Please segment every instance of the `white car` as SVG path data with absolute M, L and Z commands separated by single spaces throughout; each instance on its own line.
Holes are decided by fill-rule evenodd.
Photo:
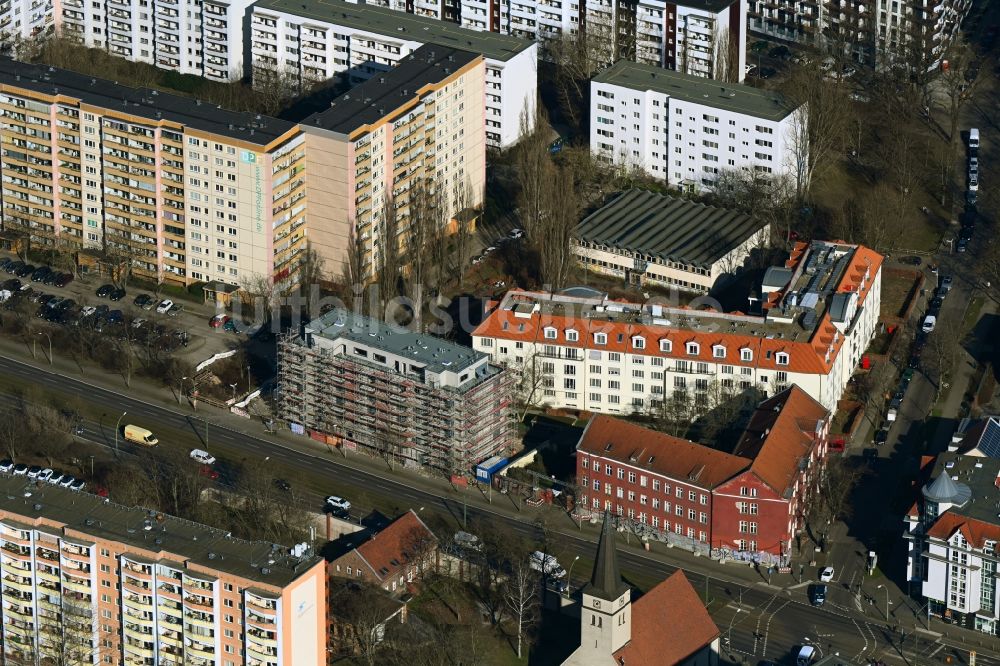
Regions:
M 979 184 L 978 173 L 971 174 L 970 172 L 968 191 L 973 192 L 977 192 L 979 188 Z
M 494 246 L 490 246 L 486 248 L 485 248 L 483 252 L 484 256 L 496 251 L 498 249 Z
M 477 265 L 481 263 L 484 259 L 484 257 L 482 256 L 475 256 L 471 261 L 472 265 Z
M 328 496 L 326 499 L 326 506 L 335 511 L 345 513 L 349 512 L 351 508 L 351 504 L 349 501 L 338 496 Z
M 52 476 L 47 479 L 48 483 L 55 485 L 59 485 L 62 481 L 64 477 L 63 473 L 58 472 L 54 472 Z
M 160 314 L 166 314 L 173 306 L 173 302 L 168 299 L 163 299 L 156 308 L 156 312 Z
M 92 306 L 84 306 L 81 310 L 81 317 L 88 317 L 92 315 L 96 312 L 96 307 Z
M 921 326 L 921 330 L 925 333 L 930 333 L 935 329 L 936 323 L 936 317 L 933 315 L 927 315 L 924 319 Z
M 76 480 L 74 476 L 68 474 L 60 481 L 59 485 L 64 488 L 68 488 L 72 486 L 72 484 L 76 482 Z
M 14 461 L 9 461 L 0 462 L 0 472 L 5 473 L 9 473 L 13 472 L 15 465 Z
M 138 318 L 134 320 L 132 324 L 132 328 L 137 329 L 141 328 L 147 321 L 147 320 L 142 318 Z
M 832 582 L 834 577 L 835 571 L 833 567 L 825 567 L 820 571 L 819 578 L 820 581 L 825 583 Z
M 510 238 L 517 239 L 521 239 L 524 235 L 524 230 L 519 228 L 514 228 L 509 233 Z
M 199 449 L 195 449 L 190 452 L 190 457 L 194 460 L 202 464 L 211 465 L 216 462 L 216 458 L 206 451 Z

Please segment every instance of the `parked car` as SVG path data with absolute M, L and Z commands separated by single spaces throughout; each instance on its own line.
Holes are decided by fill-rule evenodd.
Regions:
M 38 282 L 45 278 L 50 272 L 51 274 L 51 269 L 45 266 L 43 266 L 36 269 L 31 275 L 31 281 Z
M 885 429 L 881 429 L 876 432 L 873 442 L 877 446 L 881 446 L 887 442 L 889 434 L 889 430 Z
M 81 318 L 85 318 L 93 316 L 96 312 L 97 308 L 93 306 L 85 306 L 81 309 L 80 314 Z
M 223 330 L 230 332 L 236 333 L 238 332 L 235 320 L 227 318 L 223 325 Z
M 0 472 L 5 473 L 12 473 L 15 467 L 15 463 L 9 459 L 5 459 L 0 462 Z
M 155 311 L 159 314 L 166 314 L 170 310 L 173 305 L 172 301 L 168 299 L 164 299 L 157 306 Z
M 126 290 L 122 288 L 114 288 L 108 296 L 111 301 L 119 301 L 123 299 L 127 294 Z
M 177 304 L 173 304 L 167 312 L 167 316 L 173 317 L 177 316 L 177 315 L 184 310 L 183 305 Z
M 67 474 L 63 478 L 59 484 L 61 487 L 68 488 L 74 483 L 76 482 L 76 478 L 74 476 Z
M 351 504 L 349 501 L 338 496 L 328 496 L 325 501 L 326 507 L 335 513 L 347 514 L 351 508 Z
M 567 575 L 565 569 L 559 564 L 557 559 L 553 556 L 540 551 L 534 551 L 529 556 L 529 564 L 530 568 L 553 578 L 563 578 Z
M 216 462 L 216 458 L 208 452 L 200 449 L 193 449 L 189 454 L 191 458 L 200 463 L 207 465 L 212 465 Z
M 899 262 L 904 264 L 916 266 L 920 265 L 922 261 L 920 257 L 912 255 L 908 255 L 899 258 Z
M 274 486 L 279 490 L 285 492 L 289 492 L 291 489 L 291 484 L 285 480 L 280 478 L 275 478 L 273 481 Z
M 36 477 L 36 480 L 42 482 L 47 482 L 52 476 L 55 472 L 50 468 L 45 468 L 40 471 Z
M 821 606 L 826 602 L 828 587 L 824 584 L 811 585 L 809 589 L 809 595 L 810 601 L 813 606 Z
M 60 273 L 53 282 L 54 286 L 62 288 L 67 286 L 74 278 L 73 274 L 69 273 Z
M 936 325 L 936 317 L 933 315 L 926 315 L 921 325 L 921 330 L 926 333 L 929 333 L 933 331 Z
M 827 583 L 832 581 L 834 577 L 835 573 L 835 569 L 832 567 L 824 567 L 819 574 L 819 580 L 822 582 Z
M 36 267 L 30 264 L 24 264 L 16 270 L 15 275 L 20 278 L 24 278 L 30 275 L 35 271 Z
M 137 307 L 143 308 L 154 299 L 147 294 L 140 294 L 135 297 L 133 301 L 133 305 Z
M 22 261 L 17 260 L 8 264 L 4 270 L 9 274 L 14 275 L 26 264 Z
M 519 228 L 514 228 L 509 233 L 510 238 L 517 239 L 521 239 L 524 235 L 524 230 Z
M 796 657 L 796 666 L 809 666 L 813 661 L 815 657 L 815 648 L 808 645 L 804 645 L 800 649 Z M 825 601 L 825 589 L 824 592 L 824 596 L 823 601 Z M 813 605 L 821 605 L 822 601 L 818 604 Z
M 978 173 L 969 173 L 969 179 L 968 190 L 976 193 L 979 189 L 979 180 Z M 17 275 L 21 275 L 20 271 Z
M 218 328 L 224 325 L 230 319 L 227 315 L 221 314 L 217 314 L 210 318 L 209 323 L 210 328 Z
M 950 275 L 944 275 L 940 276 L 939 283 L 939 288 L 944 290 L 944 293 L 947 294 L 950 290 L 953 284 L 953 277 Z
M 968 239 L 962 238 L 957 242 L 956 251 L 959 253 L 963 253 L 967 252 L 969 243 Z
M 199 474 L 210 479 L 214 481 L 220 478 L 220 473 L 208 465 L 202 465 L 199 470 Z
M 75 480 L 70 484 L 69 488 L 74 491 L 82 491 L 86 487 L 86 483 L 82 480 Z
M 483 546 L 481 541 L 478 536 L 464 531 L 455 532 L 453 539 L 455 544 L 460 548 L 467 551 L 481 551 Z
M 27 465 L 22 463 L 17 463 L 12 471 L 13 475 L 21 476 L 26 475 L 29 469 Z
M 0 270 L 5 270 L 14 260 L 8 257 L 0 258 Z
M 111 310 L 106 314 L 106 319 L 107 323 L 112 324 L 119 323 L 123 321 L 124 315 L 122 310 Z
M 114 285 L 110 284 L 105 284 L 96 289 L 95 295 L 102 298 L 109 297 L 110 295 L 115 289 Z
M 33 479 L 37 479 L 38 475 L 41 473 L 42 469 L 40 466 L 34 465 L 29 467 L 27 473 L 28 478 Z
M 64 477 L 63 473 L 58 472 L 54 472 L 48 479 L 48 483 L 55 485 L 59 485 L 62 481 Z

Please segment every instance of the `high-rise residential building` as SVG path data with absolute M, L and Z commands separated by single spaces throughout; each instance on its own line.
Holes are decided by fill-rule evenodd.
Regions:
M 622 167 L 638 169 L 673 186 L 693 190 L 710 189 L 722 171 L 739 169 L 756 171 L 788 179 L 795 186 L 804 177 L 809 153 L 806 106 L 795 107 L 777 93 L 740 84 L 729 84 L 622 60 L 591 81 L 590 150 L 600 161 Z
M 245 16 L 252 0 L 121 0 L 59 0 L 55 9 L 59 35 L 76 39 L 86 46 L 105 50 L 112 55 L 218 81 L 240 80 L 244 76 L 247 63 L 244 47 Z
M 52 0 L 10 0 L 0 4 L 0 44 L 5 45 L 14 44 L 22 40 L 44 37 L 54 32 L 56 23 L 55 5 Z
M 657 412 L 678 391 L 692 395 L 695 406 L 707 405 L 711 392 L 755 389 L 771 396 L 795 384 L 828 410 L 834 410 L 849 380 L 875 334 L 880 312 L 882 256 L 863 246 L 834 242 L 798 243 L 784 266 L 769 268 L 754 302 L 748 303 L 750 314 L 667 306 L 654 299 L 646 303 L 625 303 L 598 292 L 590 295 L 512 290 L 505 295 L 473 333 L 473 348 L 490 355 L 495 363 L 515 369 L 520 375 L 521 399 L 534 404 L 614 414 Z
M 467 51 L 483 55 L 485 62 L 485 93 L 480 100 L 467 99 L 466 104 L 479 107 L 485 118 L 487 145 L 496 148 L 506 148 L 516 143 L 522 133 L 522 116 L 527 112 L 529 121 L 533 122 L 537 92 L 537 44 L 513 37 L 469 30 L 447 22 L 418 15 L 408 15 L 378 6 L 353 4 L 339 0 L 292 2 L 288 0 L 261 0 L 252 7 L 248 39 L 255 69 L 266 68 L 291 77 L 301 83 L 316 82 L 342 76 L 354 83 L 382 75 L 424 44 Z
M 327 110 L 318 112 L 302 123 L 309 152 L 315 139 L 323 145 L 310 158 L 321 165 L 323 180 L 329 187 L 320 195 L 317 188 L 310 188 L 309 237 L 330 256 L 347 254 L 350 229 L 362 251 L 362 271 L 367 277 L 376 274 L 386 245 L 387 228 L 396 228 L 398 251 L 405 249 L 417 196 L 433 197 L 438 208 L 434 224 L 447 228 L 449 220 L 471 220 L 483 206 L 486 165 L 486 134 L 481 103 L 484 94 L 486 69 L 482 55 L 435 45 L 424 45 L 401 59 L 391 70 L 374 76 L 335 100 Z M 319 168 L 306 171 L 319 174 Z M 385 216 L 394 216 L 392 224 Z
M 641 189 L 632 189 L 622 194 L 584 219 L 575 229 L 571 241 L 571 249 L 578 262 L 587 270 L 621 279 L 630 284 L 674 287 L 680 290 L 707 293 L 722 279 L 734 277 L 742 268 L 753 251 L 768 247 L 770 239 L 770 225 L 737 211 L 718 208 Z
M 903 536 L 907 543 L 907 580 L 917 594 L 926 598 L 928 619 L 932 616 L 953 624 L 995 635 L 1000 631 L 1000 599 L 997 594 L 997 573 L 1000 568 L 1000 517 L 996 511 L 1000 498 L 1000 461 L 996 441 L 969 454 L 943 453 L 935 459 L 925 458 L 921 465 L 925 471 L 924 482 L 914 503 L 905 516 L 906 530 Z
M 304 327 L 300 334 L 288 334 L 278 342 L 279 413 L 294 432 L 307 433 L 315 439 L 407 466 L 431 468 L 456 474 L 470 471 L 477 463 L 499 453 L 510 454 L 515 441 L 511 404 L 513 389 L 513 374 L 490 363 L 489 356 L 428 334 L 415 332 L 342 309 L 333 309 Z
M 842 3 L 831 0 L 810 0 L 802 3 L 789 0 L 755 0 L 749 3 L 748 24 L 750 31 L 770 37 L 806 44 L 825 50 L 829 49 L 864 63 L 879 66 L 898 64 L 929 71 L 937 68 L 947 50 L 955 38 L 972 4 L 971 0 L 946 0 L 939 2 L 924 0 L 897 0 L 868 3 L 857 0 Z
M 13 476 L 0 476 L 0 597 L 3 606 L 2 649 L 5 659 L 28 663 L 217 666 L 303 664 L 319 664 L 325 662 L 326 600 L 326 569 L 323 559 L 312 555 L 304 544 L 290 549 L 275 544 L 237 539 L 224 531 L 141 508 L 120 506 L 103 498 Z

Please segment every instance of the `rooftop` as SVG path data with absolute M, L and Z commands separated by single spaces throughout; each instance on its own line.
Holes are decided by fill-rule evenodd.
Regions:
M 597 548 L 597 554 L 590 582 L 584 589 L 584 593 L 597 597 L 606 601 L 613 602 L 620 598 L 629 588 L 622 579 L 617 559 L 615 539 L 615 527 L 609 511 L 605 511 L 603 518 L 602 529 Z
M 89 493 L 78 492 L 28 480 L 24 477 L 0 475 L 0 510 L 16 521 L 44 528 L 42 522 L 64 525 L 61 531 L 69 530 L 86 534 L 95 538 L 119 542 L 128 547 L 159 553 L 162 559 L 181 560 L 186 569 L 193 564 L 253 581 L 259 585 L 285 587 L 316 564 L 321 558 L 310 555 L 295 558 L 287 547 L 262 541 L 249 541 L 232 537 L 226 532 L 201 524 L 138 507 L 126 507 Z
M 254 6 L 255 10 L 259 9 L 290 14 L 313 20 L 320 24 L 334 24 L 393 37 L 400 40 L 434 44 L 473 52 L 498 61 L 506 61 L 532 46 L 534 42 L 491 32 L 470 30 L 449 22 L 397 11 L 372 5 L 350 3 L 343 0 L 259 0 Z
M 682 570 L 679 569 L 633 603 L 631 614 L 632 621 L 631 640 L 614 654 L 615 662 L 629 666 L 640 664 L 655 664 L 666 666 L 687 663 L 689 658 L 711 644 L 721 633 L 706 609 L 702 601 Z
M 997 485 L 1000 474 L 1000 459 L 953 453 L 942 453 L 938 457 L 930 474 L 931 482 L 928 487 L 944 492 L 958 490 L 962 499 L 968 499 L 963 504 L 951 506 L 947 513 L 957 515 L 995 525 L 1000 527 L 1000 489 Z M 947 484 L 938 484 L 941 474 L 946 474 L 951 482 Z
M 470 348 L 424 333 L 419 333 L 347 310 L 336 307 L 304 327 L 307 334 L 316 335 L 331 340 L 346 339 L 406 358 L 433 372 L 459 372 L 478 363 L 488 356 Z
M 47 66 L 22 63 L 5 56 L 0 56 L 0 86 L 25 89 L 49 96 L 58 96 L 121 113 L 148 119 L 151 125 L 166 121 L 253 144 L 264 146 L 296 127 L 295 123 L 257 114 L 227 110 L 217 105 L 148 88 L 135 88 L 71 71 Z
M 781 121 L 795 109 L 783 97 L 776 93 L 742 84 L 726 83 L 669 70 L 660 67 L 621 60 L 593 78 L 593 82 L 613 84 L 637 90 L 658 92 L 685 101 L 774 121 Z
M 423 46 L 401 60 L 389 71 L 372 77 L 334 100 L 329 109 L 313 114 L 303 121 L 304 125 L 316 126 L 332 131 L 347 134 L 378 122 L 393 112 L 418 99 L 425 86 L 436 84 L 446 79 L 462 68 L 480 59 L 478 54 L 447 47 L 436 45 Z
M 437 538 L 412 509 L 395 520 L 387 527 L 356 547 L 356 551 L 372 568 L 379 579 L 383 579 L 410 562 L 427 556 L 437 545 Z
M 703 10 L 710 12 L 717 13 L 733 5 L 738 0 L 683 0 L 674 4 L 683 7 Z
M 633 189 L 624 193 L 586 218 L 576 227 L 574 234 L 584 241 L 707 268 L 744 242 L 767 225 L 742 213 L 709 206 L 640 189 Z

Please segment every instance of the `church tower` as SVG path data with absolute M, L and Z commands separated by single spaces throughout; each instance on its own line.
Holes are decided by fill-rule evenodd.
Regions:
M 581 610 L 581 646 L 566 663 L 585 665 L 596 664 L 605 665 L 613 663 L 612 655 L 631 640 L 631 609 L 630 588 L 622 580 L 617 560 L 613 522 L 609 512 L 605 513 L 595 564 L 590 583 L 583 588 Z

